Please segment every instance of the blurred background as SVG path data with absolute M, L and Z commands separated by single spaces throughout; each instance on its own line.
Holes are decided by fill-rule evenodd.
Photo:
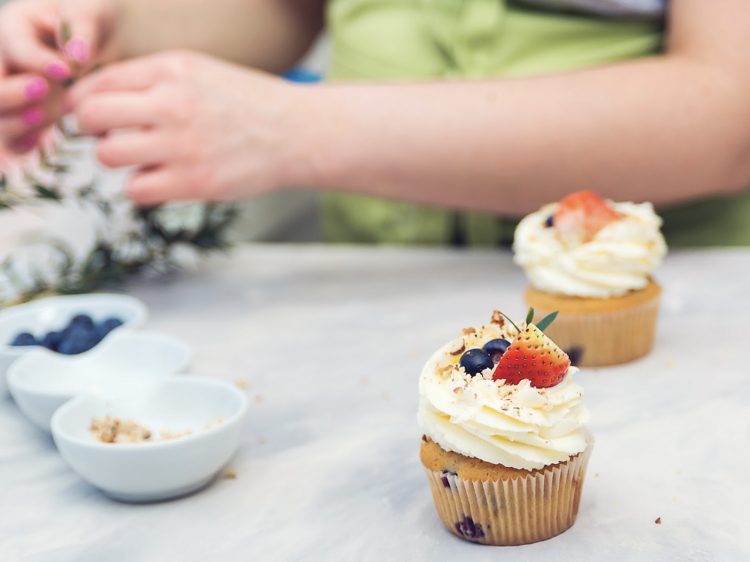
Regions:
M 318 195 L 310 190 L 295 189 L 239 203 L 240 218 L 235 222 L 229 237 L 231 241 L 298 242 L 312 242 L 321 240 L 319 224 Z M 322 77 L 326 73 L 328 57 L 327 41 L 322 37 L 311 50 L 295 72 L 290 73 L 290 78 L 308 80 L 312 77 Z M 108 189 L 123 181 L 125 176 L 121 173 L 101 169 L 98 173 Z M 92 168 L 97 164 L 92 160 L 86 164 Z M 0 6 L 10 1 L 0 0 Z

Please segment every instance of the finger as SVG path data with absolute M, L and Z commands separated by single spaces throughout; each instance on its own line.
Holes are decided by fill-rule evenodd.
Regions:
M 64 46 L 65 54 L 73 61 L 84 66 L 91 61 L 94 51 L 100 42 L 106 19 L 100 9 L 96 9 L 88 2 L 70 2 L 62 4 L 60 9 L 61 19 L 61 29 L 65 28 L 66 34 L 70 37 L 61 37 L 61 43 L 65 42 Z
M 0 117 L 0 137 L 8 139 L 15 139 L 27 135 L 31 132 L 44 125 L 45 121 L 45 112 L 43 108 L 38 106 L 34 106 L 20 113 L 12 114 Z
M 129 166 L 152 167 L 162 163 L 174 156 L 175 146 L 166 141 L 163 136 L 155 132 L 126 132 L 110 136 L 100 140 L 97 144 L 97 156 L 100 162 L 106 166 L 113 168 Z
M 0 31 L 3 37 L 4 52 L 3 57 L 7 65 L 13 69 L 25 72 L 36 72 L 54 80 L 65 80 L 73 74 L 69 63 L 53 48 L 45 44 L 39 37 L 39 31 L 34 25 L 39 23 L 27 18 L 18 17 L 12 20 L 11 24 L 3 26 Z
M 141 58 L 110 65 L 81 79 L 71 89 L 67 98 L 69 103 L 73 108 L 85 98 L 95 93 L 119 91 L 141 91 L 149 88 L 156 83 L 161 72 L 159 65 L 151 57 Z
M 158 113 L 152 96 L 142 93 L 123 92 L 95 94 L 82 100 L 75 109 L 74 113 L 77 117 L 80 130 L 83 134 L 98 136 L 114 129 L 149 126 L 155 123 Z
M 178 200 L 194 200 L 207 198 L 201 192 L 203 187 L 208 185 L 208 178 L 206 174 L 198 171 L 192 167 L 162 166 L 139 172 L 132 176 L 126 189 L 128 197 L 138 205 L 143 207 L 155 205 L 169 201 Z
M 23 154 L 39 147 L 41 134 L 37 131 L 35 131 L 23 137 L 14 140 L 8 145 L 8 149 L 12 152 L 18 154 Z
M 0 81 L 0 112 L 5 112 L 21 108 L 31 102 L 35 102 L 44 99 L 49 93 L 49 85 L 46 79 L 32 74 L 20 74 L 3 77 Z

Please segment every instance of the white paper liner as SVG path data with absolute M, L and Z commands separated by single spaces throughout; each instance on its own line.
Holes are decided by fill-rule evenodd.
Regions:
M 572 526 L 576 519 L 588 462 L 594 445 L 594 438 L 586 429 L 587 450 L 564 462 L 534 474 L 514 479 L 493 481 L 465 480 L 446 472 L 436 472 L 425 468 L 439 516 L 451 532 L 467 540 L 489 545 L 506 546 L 527 544 L 542 541 L 556 536 Z
M 576 361 L 577 366 L 590 367 L 613 365 L 629 362 L 644 356 L 652 349 L 655 337 L 660 301 L 658 295 L 653 300 L 624 309 L 599 312 L 586 312 L 582 313 L 560 312 L 558 316 L 545 332 L 560 348 L 569 353 L 577 348 L 581 350 L 580 358 Z M 535 317 L 542 318 L 552 312 L 535 306 Z

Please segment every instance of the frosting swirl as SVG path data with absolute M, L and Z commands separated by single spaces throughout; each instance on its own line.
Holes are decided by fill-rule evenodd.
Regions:
M 463 342 L 455 341 L 445 345 L 432 356 L 425 366 L 420 377 L 420 402 L 418 420 L 425 434 L 444 449 L 492 463 L 518 469 L 532 470 L 563 461 L 585 450 L 586 444 L 583 426 L 591 416 L 582 402 L 583 388 L 574 381 L 572 375 L 578 370 L 573 366 L 559 384 L 553 387 L 540 389 L 531 387 L 527 379 L 516 385 L 505 385 L 503 381 L 493 381 L 491 370 L 487 369 L 481 376 L 469 376 L 458 364 L 459 357 L 450 353 L 454 349 L 479 347 L 491 339 L 502 337 L 509 340 L 514 338 L 496 325 L 481 326 L 468 336 L 464 333 Z
M 566 247 L 553 227 L 546 226 L 545 222 L 556 211 L 557 203 L 550 204 L 522 219 L 516 228 L 513 247 L 515 263 L 522 267 L 532 285 L 538 289 L 556 294 L 584 297 L 604 298 L 621 295 L 629 291 L 645 287 L 653 270 L 660 264 L 667 251 L 666 244 L 660 230 L 662 221 L 655 213 L 650 203 L 608 203 L 624 217 L 610 223 L 597 232 L 592 241 L 572 247 Z

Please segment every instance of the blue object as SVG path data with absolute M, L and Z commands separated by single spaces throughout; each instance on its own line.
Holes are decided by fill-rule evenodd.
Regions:
M 489 341 L 484 345 L 483 350 L 489 354 L 492 359 L 493 363 L 498 363 L 511 343 L 506 340 L 501 338 L 497 338 Z
M 461 357 L 459 364 L 469 374 L 473 376 L 479 374 L 486 369 L 494 369 L 494 364 L 492 358 L 489 353 L 488 353 L 482 349 L 475 348 L 467 351 Z
M 554 215 L 550 215 L 545 222 L 545 226 L 549 228 L 553 227 L 554 225 Z
M 82 314 L 74 317 L 70 322 L 68 328 L 74 329 L 78 328 L 82 328 L 88 330 L 93 330 L 95 326 L 93 319 L 87 314 Z
M 284 78 L 290 81 L 298 83 L 313 83 L 321 81 L 323 77 L 318 74 L 310 72 L 301 68 L 296 68 L 280 75 Z
M 11 344 L 11 346 L 34 346 L 39 344 L 35 337 L 29 333 L 25 332 L 17 335 Z
M 52 331 L 45 335 L 41 342 L 41 345 L 53 351 L 57 351 L 58 348 L 63 338 L 63 334 L 60 332 Z
M 76 355 L 88 351 L 98 344 L 100 340 L 95 330 L 75 329 L 67 334 L 59 345 L 57 351 L 62 354 L 69 355 Z
M 115 329 L 123 325 L 123 323 L 120 319 L 116 318 L 109 318 L 104 321 L 96 326 L 96 330 L 97 334 L 101 340 L 108 334 Z

